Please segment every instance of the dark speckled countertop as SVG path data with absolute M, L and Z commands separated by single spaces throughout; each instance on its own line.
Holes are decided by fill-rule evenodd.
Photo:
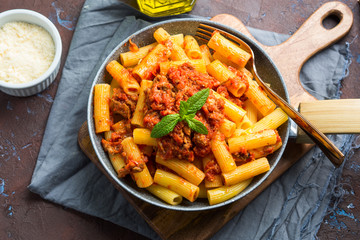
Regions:
M 26 188 L 30 181 L 40 147 L 50 109 L 53 102 L 61 74 L 61 70 L 54 83 L 45 91 L 37 95 L 25 98 L 12 97 L 0 92 L 0 239 L 145 239 L 139 235 L 128 230 L 103 220 L 70 210 L 41 199 L 38 195 L 32 193 Z M 327 0 L 245 0 L 240 2 L 233 0 L 218 0 L 214 1 L 198 0 L 191 14 L 210 17 L 222 13 L 232 14 L 242 20 L 245 25 L 261 29 L 287 34 L 293 34 L 309 16 Z M 360 175 L 360 135 L 356 139 L 357 148 L 353 148 L 353 156 L 346 162 L 343 172 L 329 209 L 329 213 L 325 216 L 317 235 L 319 239 L 359 239 L 360 233 L 360 184 L 358 180 Z M 71 40 L 84 0 L 65 0 L 61 1 L 43 0 L 1 0 L 0 12 L 11 9 L 22 8 L 38 11 L 49 18 L 59 30 L 63 41 L 62 67 L 65 61 Z M 360 70 L 360 9 L 356 0 L 341 0 L 353 10 L 354 18 L 354 24 L 349 34 L 338 43 L 342 44 L 349 43 L 352 56 L 349 74 L 342 83 L 342 98 L 360 98 L 360 86 L 359 82 Z

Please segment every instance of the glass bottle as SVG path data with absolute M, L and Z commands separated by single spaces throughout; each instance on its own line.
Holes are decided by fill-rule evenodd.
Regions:
M 176 15 L 184 13 L 191 11 L 193 7 L 195 4 L 196 0 L 137 0 L 137 1 L 140 11 L 147 15 L 151 17 L 159 17 L 172 15 Z

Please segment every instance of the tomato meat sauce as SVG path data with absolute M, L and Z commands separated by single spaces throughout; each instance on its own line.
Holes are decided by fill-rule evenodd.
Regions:
M 144 111 L 144 123 L 145 127 L 151 129 L 166 115 L 178 113 L 180 108 L 180 101 L 186 101 L 190 97 L 199 91 L 206 88 L 215 89 L 219 86 L 219 81 L 209 75 L 194 70 L 193 66 L 188 63 L 185 63 L 178 67 L 171 67 L 166 75 L 157 75 L 151 88 L 146 91 L 146 103 Z M 167 135 L 158 139 L 158 149 L 164 159 L 168 159 L 175 158 L 187 160 L 191 162 L 197 157 L 203 157 L 211 152 L 210 141 L 214 132 L 218 131 L 220 125 L 224 118 L 224 100 L 218 99 L 210 92 L 208 99 L 201 109 L 196 114 L 195 118 L 203 123 L 206 127 L 208 131 L 207 135 L 198 133 L 190 129 L 184 121 L 179 122 L 172 131 Z
M 221 85 L 219 81 L 207 74 L 196 71 L 190 63 L 185 63 L 179 66 L 174 66 L 170 67 L 166 75 L 158 74 L 153 78 L 153 86 L 145 91 L 144 120 L 143 118 L 144 127 L 152 130 L 157 123 L 166 115 L 179 113 L 181 101 L 185 101 L 199 91 L 206 88 L 211 89 L 238 105 L 242 107 L 242 101 L 229 93 L 226 87 Z M 204 124 L 208 131 L 208 134 L 200 134 L 190 129 L 186 122 L 182 121 L 176 125 L 173 131 L 157 140 L 158 146 L 158 150 L 164 159 L 169 159 L 176 158 L 192 162 L 197 157 L 205 157 L 211 153 L 210 141 L 218 130 L 224 118 L 224 99 L 216 98 L 211 90 L 206 102 L 196 114 L 194 118 Z M 122 140 L 132 135 L 133 127 L 130 122 L 132 115 L 135 110 L 138 99 L 138 95 L 128 95 L 120 88 L 114 88 L 112 96 L 109 100 L 110 104 L 110 113 L 113 127 L 121 120 L 121 128 L 112 129 L 111 139 L 102 139 L 102 144 L 105 150 L 112 154 L 121 154 L 126 160 L 126 166 L 121 169 L 118 173 L 119 177 L 123 177 L 129 173 L 140 172 L 144 167 L 145 162 L 152 173 L 158 166 L 155 167 L 155 162 L 151 160 L 155 157 L 143 155 L 142 160 L 137 160 L 125 155 L 121 145 Z M 220 174 L 220 169 L 215 159 L 208 163 L 204 170 L 208 180 L 212 181 L 215 175 Z M 146 146 L 139 145 L 139 148 L 145 148 Z

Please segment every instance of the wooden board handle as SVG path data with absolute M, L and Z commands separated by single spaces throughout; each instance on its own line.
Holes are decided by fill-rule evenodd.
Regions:
M 341 134 L 352 133 L 360 133 L 360 99 L 338 99 L 334 100 L 324 100 L 309 102 L 304 102 L 300 103 L 299 109 L 302 114 L 323 133 Z M 311 142 L 310 138 L 300 129 L 298 129 L 297 142 L 300 143 L 307 143 Z
M 292 53 L 287 57 L 290 57 L 292 63 L 296 63 L 297 66 L 301 67 L 306 60 L 307 60 L 317 52 L 334 43 L 348 33 L 353 23 L 353 15 L 351 9 L 346 4 L 339 2 L 329 2 L 324 4 L 312 14 L 294 34 L 287 40 L 277 47 L 277 51 L 284 52 L 288 52 Z M 323 25 L 323 20 L 332 14 L 339 18 L 339 23 L 334 27 L 330 29 L 326 29 Z M 284 59 L 284 66 L 289 59 Z
M 266 46 L 260 43 L 253 37 L 240 20 L 233 16 L 225 14 L 221 14 L 214 17 L 211 20 L 233 27 L 249 37 L 259 44 L 270 56 L 275 63 L 285 80 L 290 97 L 292 105 L 297 108 L 300 102 L 305 101 L 312 101 L 316 99 L 306 91 L 302 86 L 300 82 L 299 75 L 302 66 L 311 56 L 338 40 L 348 33 L 353 23 L 353 15 L 351 10 L 346 4 L 335 1 L 323 4 L 320 8 L 315 11 L 293 35 L 287 41 L 275 46 Z M 335 15 L 341 20 L 333 29 L 326 29 L 322 23 L 324 19 L 331 15 Z

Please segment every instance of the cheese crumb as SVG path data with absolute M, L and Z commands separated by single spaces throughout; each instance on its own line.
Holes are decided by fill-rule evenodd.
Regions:
M 50 34 L 43 28 L 37 25 L 24 22 L 8 22 L 0 28 L 0 81 L 3 81 L 11 83 L 25 83 L 36 79 L 46 72 L 49 68 L 54 58 L 55 52 L 55 47 L 54 42 Z

